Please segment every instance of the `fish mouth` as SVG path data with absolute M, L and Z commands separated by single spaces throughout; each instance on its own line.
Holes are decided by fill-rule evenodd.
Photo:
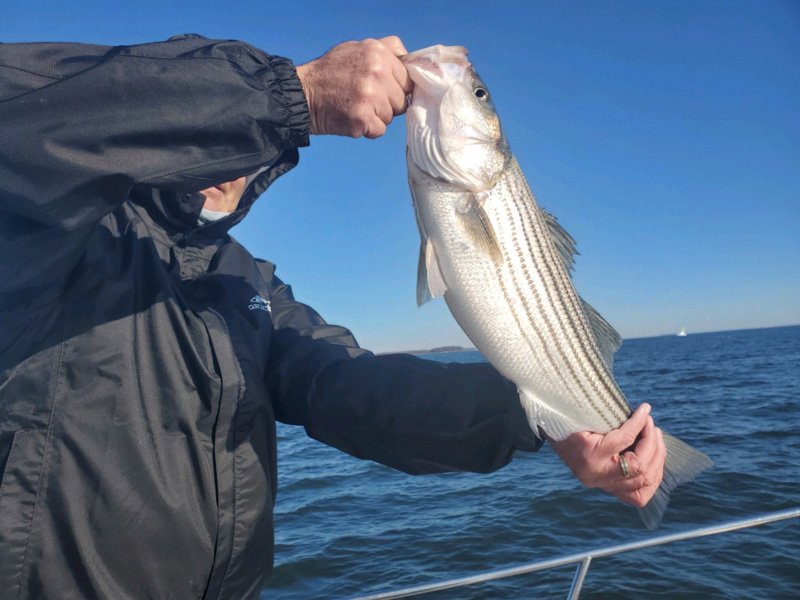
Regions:
M 439 44 L 429 47 L 420 49 L 398 57 L 405 65 L 417 61 L 428 61 L 436 64 L 445 63 L 454 63 L 469 67 L 470 64 L 467 58 L 468 52 L 467 48 L 463 46 L 446 46 Z
M 409 77 L 414 83 L 415 89 L 410 97 L 413 105 L 414 94 L 420 88 L 425 90 L 424 95 L 431 95 L 439 100 L 448 87 L 446 80 L 450 77 L 461 81 L 473 67 L 467 58 L 468 50 L 463 46 L 445 46 L 440 44 L 414 51 L 399 57 L 401 61 L 407 69 Z

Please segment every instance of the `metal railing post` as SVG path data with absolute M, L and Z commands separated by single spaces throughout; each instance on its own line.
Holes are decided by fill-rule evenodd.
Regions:
M 592 559 L 592 556 L 587 556 L 578 566 L 571 588 L 567 597 L 567 600 L 578 600 L 582 587 Z

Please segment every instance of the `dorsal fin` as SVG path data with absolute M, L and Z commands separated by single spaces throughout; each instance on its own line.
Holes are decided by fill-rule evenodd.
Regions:
M 590 326 L 595 334 L 596 339 L 598 344 L 601 358 L 607 369 L 609 374 L 613 374 L 613 369 L 614 355 L 621 345 L 623 340 L 619 333 L 589 304 L 582 300 L 584 311 Z
M 550 232 L 551 236 L 560 255 L 565 268 L 569 273 L 573 268 L 575 255 L 579 254 L 575 248 L 575 240 L 558 223 L 556 217 L 542 209 L 541 212 Z

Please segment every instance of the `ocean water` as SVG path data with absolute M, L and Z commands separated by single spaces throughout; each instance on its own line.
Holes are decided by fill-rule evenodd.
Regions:
M 626 340 L 616 357 L 615 374 L 633 407 L 644 401 L 651 403 L 656 424 L 711 456 L 716 467 L 675 491 L 661 527 L 649 534 L 634 509 L 599 491 L 582 488 L 547 444 L 537 453 L 518 453 L 510 465 L 491 475 L 461 474 L 410 476 L 348 456 L 307 438 L 301 428 L 279 425 L 279 490 L 276 511 L 276 571 L 261 599 L 342 598 L 447 579 L 800 506 L 800 326 L 777 328 Z M 582 590 L 581 599 L 800 599 L 800 518 L 749 529 L 593 560 Z M 568 566 L 484 584 L 429 594 L 430 599 L 565 598 L 576 567 Z M 483 361 L 475 351 L 427 356 L 432 360 L 467 362 Z

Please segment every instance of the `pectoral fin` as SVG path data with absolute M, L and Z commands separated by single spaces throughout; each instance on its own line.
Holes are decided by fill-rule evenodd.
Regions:
M 417 304 L 420 306 L 432 299 L 442 296 L 447 290 L 447 286 L 441 271 L 433 243 L 429 239 L 421 242 L 418 266 L 417 289 Z
M 474 246 L 485 252 L 492 260 L 496 264 L 502 263 L 502 252 L 496 234 L 487 214 L 477 200 L 472 196 L 465 204 L 462 210 L 457 212 L 457 216 L 459 221 L 466 231 Z

